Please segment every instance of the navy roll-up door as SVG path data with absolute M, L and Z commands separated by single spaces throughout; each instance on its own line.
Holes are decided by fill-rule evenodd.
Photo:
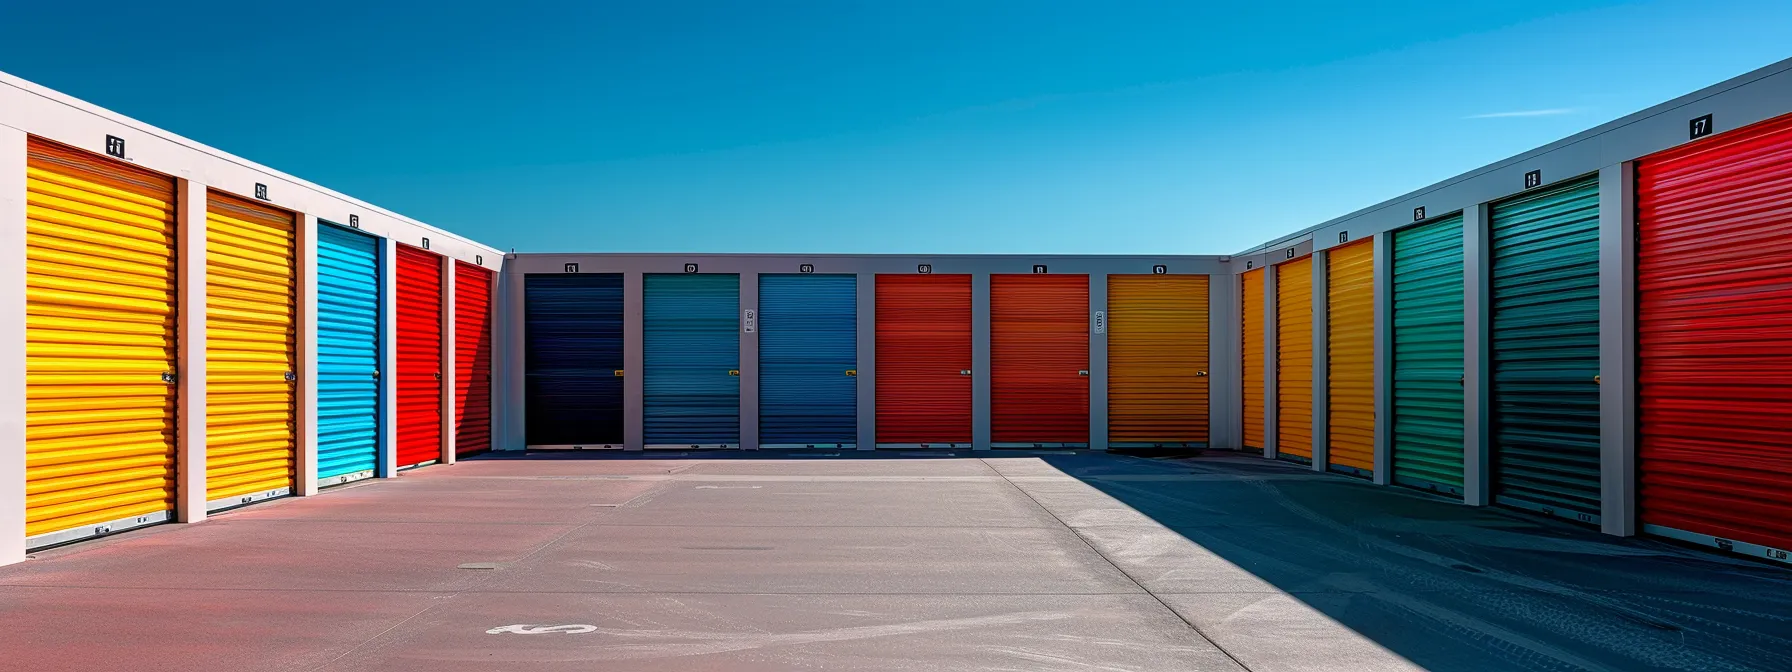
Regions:
M 320 484 L 336 484 L 373 476 L 377 467 L 380 439 L 380 371 L 381 311 L 380 239 L 320 222 L 317 246 L 317 474 Z
M 535 447 L 620 447 L 624 439 L 623 396 L 623 316 L 623 276 L 619 274 L 529 274 L 525 276 L 525 441 Z
M 730 274 L 649 274 L 644 276 L 643 338 L 644 364 L 644 442 L 649 446 L 738 446 L 740 431 L 739 402 L 739 276 Z
M 856 336 L 857 332 L 856 275 L 761 275 L 759 281 L 758 302 L 760 445 L 767 446 L 856 444 Z

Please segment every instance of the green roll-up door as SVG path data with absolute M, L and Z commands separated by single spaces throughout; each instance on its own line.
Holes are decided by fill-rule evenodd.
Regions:
M 1491 220 L 1491 451 L 1494 502 L 1592 523 L 1599 522 L 1600 494 L 1599 395 L 1595 377 L 1599 370 L 1598 279 L 1598 181 L 1592 178 L 1493 205 Z
M 1458 215 L 1395 232 L 1393 239 L 1394 400 L 1392 478 L 1397 484 L 1460 495 L 1462 486 L 1463 422 L 1463 341 L 1464 259 L 1462 245 L 1462 217 Z

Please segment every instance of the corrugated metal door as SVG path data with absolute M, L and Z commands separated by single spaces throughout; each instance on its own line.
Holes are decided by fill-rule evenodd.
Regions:
M 296 436 L 296 226 L 293 214 L 213 190 L 207 203 L 206 392 L 206 464 L 208 509 L 216 510 L 292 493 L 295 464 Z
M 1792 388 L 1792 236 L 1792 119 L 1792 115 L 1712 138 L 1637 163 L 1638 293 L 1640 519 L 1646 531 L 1711 543 L 1784 561 L 1792 546 Z
M 397 425 L 397 467 L 402 468 L 440 460 L 442 448 L 442 364 L 443 360 L 442 305 L 442 257 L 420 249 L 399 244 L 397 256 Z
M 1492 492 L 1495 502 L 1591 523 L 1600 521 L 1600 403 L 1595 377 L 1599 371 L 1599 189 L 1596 177 L 1495 204 L 1491 207 L 1491 378 L 1490 393 Z
M 317 246 L 318 272 L 317 360 L 318 372 L 318 477 L 320 485 L 332 485 L 372 477 L 378 465 L 381 419 L 379 374 L 380 360 L 382 290 L 379 239 L 320 222 Z
M 32 138 L 27 155 L 26 292 L 26 545 L 33 548 L 167 520 L 174 507 L 176 319 L 176 193 L 173 179 Z
M 972 366 L 972 288 L 970 275 L 880 275 L 876 275 L 875 301 L 876 355 L 875 406 L 877 443 L 897 446 L 918 444 L 954 446 L 970 444 L 972 428 L 971 374 Z
M 1277 457 L 1310 464 L 1312 447 L 1313 404 L 1313 315 L 1312 258 L 1310 256 L 1277 266 L 1277 401 L 1278 412 Z
M 1463 467 L 1463 331 L 1464 269 L 1462 216 L 1456 216 L 1398 231 L 1393 235 L 1393 317 L 1394 321 L 1392 451 L 1392 480 L 1398 484 L 1461 495 Z
M 524 277 L 525 439 L 530 448 L 621 448 L 624 441 L 623 392 L 624 387 L 623 274 L 529 274 Z
M 856 275 L 760 275 L 758 301 L 760 443 L 762 447 L 827 445 L 837 447 L 856 445 L 857 336 Z
M 1087 446 L 1089 439 L 1089 277 L 1085 275 L 991 275 L 991 438 L 995 445 L 1043 446 L 1047 444 Z
M 1109 275 L 1107 281 L 1108 431 L 1109 447 L 1181 445 L 1198 446 L 1209 442 L 1209 386 L 1208 382 L 1209 278 L 1204 275 Z
M 1241 376 L 1243 408 L 1243 443 L 1245 449 L 1260 450 L 1264 448 L 1266 429 L 1266 409 L 1265 384 L 1266 348 L 1263 323 L 1264 277 L 1262 268 L 1242 273 L 1241 316 L 1242 369 Z
M 1374 295 L 1372 238 L 1327 250 L 1328 414 L 1328 469 L 1364 476 L 1373 476 L 1375 415 L 1374 398 Z
M 491 414 L 492 399 L 491 392 L 491 289 L 494 273 L 476 265 L 455 261 L 455 391 L 456 415 L 455 436 L 457 457 L 490 450 L 492 437 Z
M 739 341 L 740 329 L 739 276 L 731 274 L 647 274 L 644 286 L 644 441 L 650 447 L 738 446 L 740 433 L 739 398 Z

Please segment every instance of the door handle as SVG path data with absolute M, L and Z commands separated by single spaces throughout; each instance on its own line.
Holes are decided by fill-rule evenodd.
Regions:
M 845 375 L 849 377 L 856 377 L 857 373 L 856 369 L 850 369 L 845 371 Z
M 1601 384 L 1601 376 L 1597 374 L 1593 378 L 1593 382 L 1597 385 Z
M 1089 370 L 1079 370 L 1077 375 L 1085 377 L 1090 375 Z
M 1195 375 L 1198 377 L 1205 377 L 1209 375 L 1207 371 L 1203 370 L 1198 370 Z
M 625 370 L 618 369 L 613 371 L 613 375 L 616 377 L 621 377 L 625 375 Z
M 442 380 L 442 374 L 438 371 L 433 374 L 434 379 L 438 381 Z
M 960 376 L 970 376 L 972 372 L 967 369 L 960 369 Z
M 737 369 L 732 369 L 728 371 L 728 375 L 736 377 L 740 376 L 740 371 Z

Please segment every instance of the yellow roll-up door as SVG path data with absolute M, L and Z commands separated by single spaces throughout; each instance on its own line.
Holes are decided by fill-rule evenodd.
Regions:
M 1311 460 L 1313 429 L 1313 265 L 1311 256 L 1277 266 L 1277 384 L 1278 428 L 1276 452 L 1278 456 L 1298 460 Z
M 290 493 L 294 477 L 296 360 L 295 337 L 295 222 L 292 214 L 215 191 L 208 196 L 207 213 L 206 407 L 207 443 L 206 473 L 208 509 L 223 508 Z
M 1372 240 L 1366 239 L 1327 251 L 1328 359 L 1328 467 L 1372 476 L 1374 441 L 1374 293 Z
M 1246 449 L 1263 449 L 1265 441 L 1265 337 L 1263 320 L 1264 314 L 1264 278 L 1262 268 L 1242 274 L 1241 322 L 1242 326 L 1242 354 L 1243 444 Z
M 175 494 L 176 238 L 176 191 L 173 179 L 33 138 L 28 147 L 27 180 L 26 525 L 27 545 L 34 548 L 170 519 Z
M 1107 317 L 1109 378 L 1109 441 L 1115 444 L 1207 443 L 1208 439 L 1208 355 L 1209 285 L 1207 275 L 1108 275 Z

